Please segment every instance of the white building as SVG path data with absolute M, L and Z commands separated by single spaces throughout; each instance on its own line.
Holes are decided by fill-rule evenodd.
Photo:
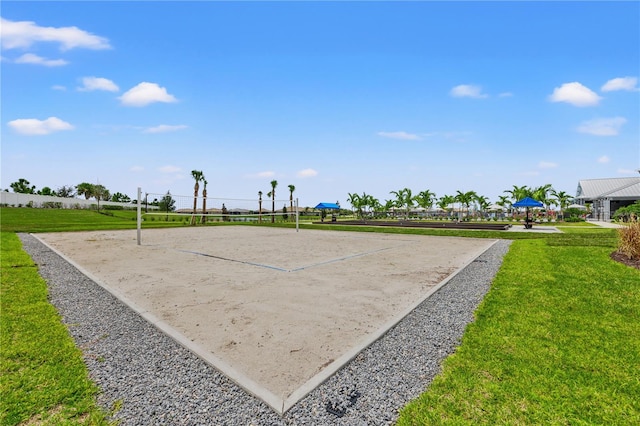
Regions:
M 628 177 L 626 178 L 588 179 L 579 181 L 576 196 L 576 202 L 581 205 L 592 204 L 592 217 L 597 220 L 610 221 L 617 209 L 633 204 L 636 201 L 640 200 L 640 177 Z

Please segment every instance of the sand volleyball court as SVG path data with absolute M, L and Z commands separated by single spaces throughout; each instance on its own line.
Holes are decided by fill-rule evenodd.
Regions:
M 453 275 L 492 245 L 495 240 L 374 233 L 301 230 L 247 226 L 210 226 L 183 228 L 142 230 L 142 245 L 137 245 L 135 230 L 36 234 L 38 238 L 151 322 L 279 412 L 284 412 L 397 322 Z

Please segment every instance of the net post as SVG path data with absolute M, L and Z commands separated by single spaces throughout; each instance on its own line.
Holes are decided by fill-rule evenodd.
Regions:
M 141 193 L 141 189 L 139 186 L 137 189 L 137 245 L 141 245 Z
M 296 221 L 296 232 L 299 232 L 299 207 L 298 198 L 295 199 Z

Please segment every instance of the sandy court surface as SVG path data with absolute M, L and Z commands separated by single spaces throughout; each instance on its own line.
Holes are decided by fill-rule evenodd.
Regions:
M 350 349 L 369 342 L 430 294 L 433 288 L 487 249 L 494 240 L 372 233 L 282 229 L 246 226 L 217 226 L 188 228 L 143 230 L 141 246 L 136 245 L 136 230 L 37 234 L 38 238 L 70 260 L 102 285 L 138 309 L 152 314 L 202 350 L 209 352 L 271 394 L 284 401 L 329 366 L 335 365 Z

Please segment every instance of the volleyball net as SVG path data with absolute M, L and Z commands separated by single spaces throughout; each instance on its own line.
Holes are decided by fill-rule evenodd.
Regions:
M 145 193 L 138 187 L 138 243 L 140 243 L 140 232 L 143 222 L 177 222 L 187 225 L 203 225 L 214 222 L 282 223 L 295 223 L 298 231 L 299 217 L 298 199 L 273 199 L 269 197 L 257 197 L 253 199 L 220 198 L 189 195 L 176 195 L 169 193 Z

